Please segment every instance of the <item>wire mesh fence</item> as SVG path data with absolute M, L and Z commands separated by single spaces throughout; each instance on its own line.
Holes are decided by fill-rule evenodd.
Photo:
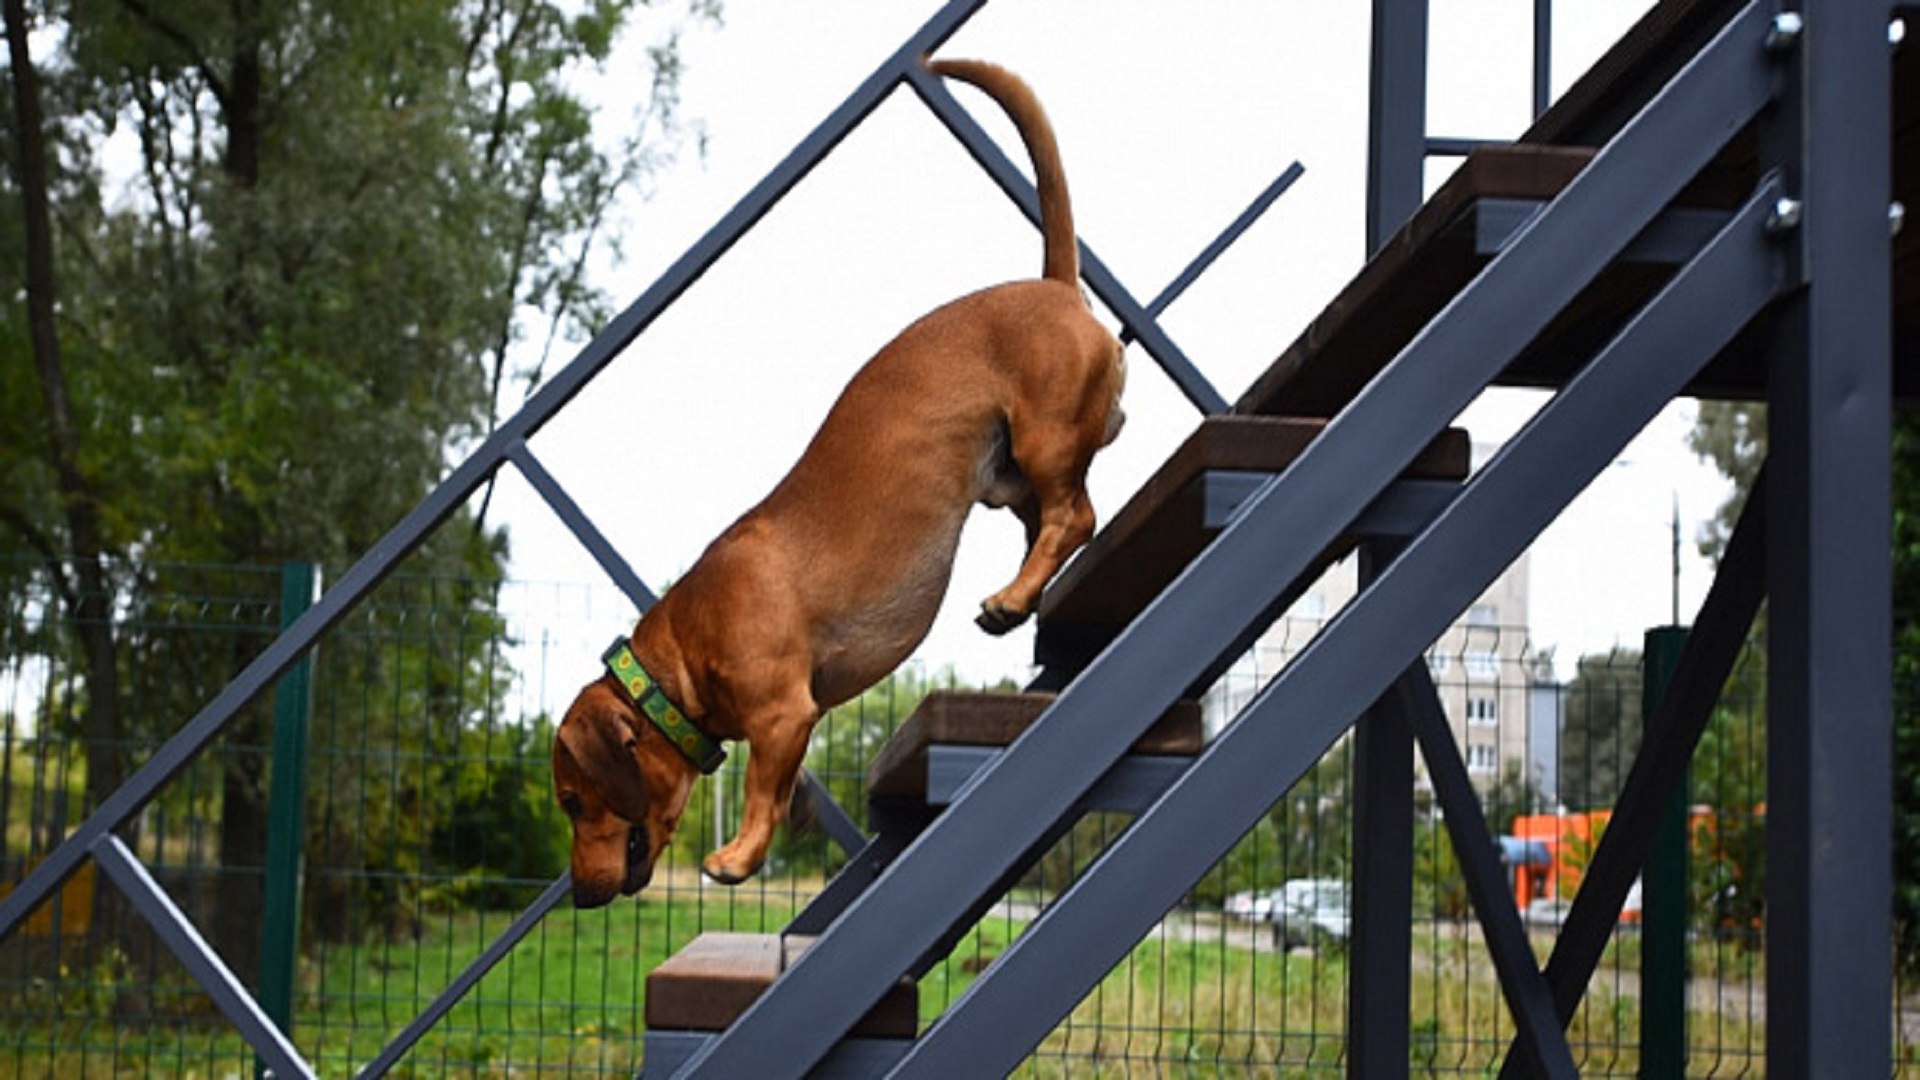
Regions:
M 353 1074 L 416 1016 L 566 865 L 568 827 L 552 800 L 548 764 L 553 718 L 633 611 L 608 590 L 485 581 L 395 578 L 324 640 L 312 668 L 290 1025 L 295 1043 L 325 1076 Z M 1045 1041 L 1024 1068 L 1036 1075 L 1331 1075 L 1344 1071 L 1353 763 L 1344 739 L 1281 800 Z M 0 882 L 17 882 L 98 800 L 97 776 L 124 774 L 270 640 L 283 614 L 280 568 L 127 568 L 112 628 L 120 730 L 103 733 L 74 628 L 43 581 L 24 571 L 0 614 L 0 817 L 6 838 Z M 697 788 L 675 841 L 641 897 L 594 911 L 556 910 L 400 1063 L 399 1075 L 629 1075 L 640 1064 L 646 973 L 704 930 L 779 931 L 823 886 L 845 855 L 803 819 L 782 831 L 765 871 L 737 889 L 705 882 L 697 861 L 738 822 L 740 754 Z M 1562 678 L 1520 629 L 1470 610 L 1426 658 L 1503 854 L 1514 900 L 1543 959 L 1641 738 L 1641 664 L 1632 650 L 1579 659 Z M 85 871 L 0 947 L 0 1074 L 245 1076 L 253 1056 L 113 890 Z M 1690 1075 L 1741 1077 L 1764 1073 L 1764 708 L 1761 652 L 1753 650 L 1731 682 L 1702 744 L 1690 782 L 1686 1033 Z M 245 984 L 258 986 L 279 953 L 263 936 L 272 790 L 273 702 L 262 701 L 143 811 L 124 837 Z M 1424 772 L 1417 773 L 1410 1066 L 1421 1075 L 1495 1073 L 1514 1032 Z M 1123 815 L 1083 819 L 919 986 L 922 1018 L 937 1016 L 1122 829 Z M 924 693 L 952 679 L 908 668 L 833 714 L 818 728 L 807 765 L 840 804 L 863 824 L 865 766 Z M 1641 963 L 1637 897 L 1628 906 L 1569 1031 L 1583 1074 L 1633 1075 L 1639 1066 Z M 1210 726 L 1222 725 L 1319 628 L 1317 618 L 1286 619 L 1216 685 L 1204 703 Z M 1920 1073 L 1920 1004 L 1903 974 L 1897 1008 L 1898 1060 Z

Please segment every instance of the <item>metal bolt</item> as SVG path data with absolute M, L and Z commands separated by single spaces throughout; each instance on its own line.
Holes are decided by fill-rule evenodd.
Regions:
M 1769 213 L 1766 223 L 1766 229 L 1770 234 L 1780 235 L 1795 229 L 1801 224 L 1804 207 L 1802 201 L 1786 196 L 1778 198 Z
M 1889 203 L 1888 216 L 1890 235 L 1897 236 L 1903 228 L 1906 210 L 1902 202 L 1894 201 Z
M 1764 44 L 1767 51 L 1776 54 L 1785 52 L 1796 46 L 1804 29 L 1804 19 L 1798 12 L 1784 11 L 1775 15 L 1770 24 Z
M 1896 17 L 1889 22 L 1888 29 L 1888 39 L 1890 46 L 1896 49 L 1903 44 L 1906 34 L 1907 27 L 1904 18 Z

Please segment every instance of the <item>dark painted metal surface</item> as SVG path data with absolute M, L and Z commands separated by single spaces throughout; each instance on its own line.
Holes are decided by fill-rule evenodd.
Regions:
M 1352 746 L 1352 893 L 1349 910 L 1347 1031 L 1354 1035 L 1348 1040 L 1347 1075 L 1355 1080 L 1389 1080 L 1407 1076 L 1409 1066 L 1414 794 L 1414 741 L 1409 718 L 1391 694 L 1375 703 L 1356 725 Z M 1379 539 L 1361 546 L 1358 571 L 1361 587 L 1370 584 L 1401 544 Z
M 1205 415 L 1216 415 L 1227 411 L 1228 403 L 1084 241 L 1080 245 L 1081 274 L 1090 291 L 1118 317 L 1129 334 L 1148 352 L 1182 392 Z M 907 83 L 983 169 L 1035 225 L 1040 221 L 1037 193 L 1027 179 L 947 89 L 942 78 L 917 65 L 907 72 Z
M 1687 1055 L 1686 985 L 1688 974 L 1688 880 L 1687 783 L 1683 772 L 1680 788 L 1668 799 L 1664 814 L 1660 815 L 1642 877 L 1640 1044 L 1640 1076 L 1646 1080 L 1679 1080 L 1685 1075 Z M 1688 631 L 1676 625 L 1646 631 L 1643 650 L 1643 746 L 1656 744 L 1660 701 L 1666 696 L 1685 646 Z
M 543 891 L 476 960 L 465 969 L 357 1075 L 362 1078 L 382 1077 L 501 960 L 571 891 L 571 873 L 563 873 L 547 886 Z
M 1530 1076 L 1569 1079 L 1579 1076 L 1564 1034 L 1555 1016 L 1550 988 L 1536 963 L 1492 833 L 1425 665 L 1416 661 L 1388 693 L 1411 721 L 1476 915 L 1516 1029 L 1519 1052 Z
M 1296 160 L 1262 191 L 1237 218 L 1199 254 L 1158 294 L 1145 307 L 1145 313 L 1156 319 L 1181 295 L 1291 187 L 1304 173 L 1304 167 Z M 1119 335 L 1123 343 L 1132 343 L 1136 337 L 1130 326 Z
M 1786 306 L 1770 340 L 1769 623 L 1767 898 L 1767 1074 L 1774 1078 L 1887 1076 L 1891 1070 L 1891 803 L 1890 334 L 1890 75 L 1885 4 L 1806 0 L 1786 5 L 1804 15 L 1804 32 L 1781 52 L 1788 106 L 1775 113 L 1763 134 L 1762 160 L 1786 168 L 1786 193 L 1801 201 L 1800 225 L 1789 238 L 1807 287 Z
M 117 836 L 108 833 L 97 841 L 92 852 L 95 861 L 209 997 L 216 1007 L 277 1078 L 312 1078 L 316 1074 L 277 1026 L 267 1017 L 242 984 L 143 865 Z
M 291 1036 L 299 946 L 299 902 L 304 853 L 308 731 L 312 701 L 311 656 L 301 659 L 275 687 L 267 849 L 265 858 L 258 990 L 262 1012 L 280 1029 Z M 312 563 L 291 562 L 283 565 L 279 619 L 282 630 L 311 605 L 320 580 L 320 569 Z M 268 1067 L 261 1061 L 256 1074 Z
M 1428 0 L 1372 0 L 1366 216 L 1366 252 L 1376 253 L 1422 204 L 1427 143 L 1425 128 L 1428 38 Z
M 1761 227 L 1775 193 L 1770 187 L 1738 214 L 1721 236 L 1686 268 L 1467 485 L 1455 503 L 1328 626 L 1209 747 L 1188 773 L 1041 915 L 922 1037 L 897 1075 L 943 1076 L 965 1066 L 993 1073 L 1011 1069 L 1277 797 L 1309 769 L 1367 701 L 1375 699 L 1665 403 L 1775 295 L 1784 277 L 1777 253 Z M 1420 435 L 1422 410 L 1435 408 L 1397 362 L 1322 436 L 1256 507 L 1188 572 L 1187 585 L 1163 598 L 1055 706 L 1056 715 L 1100 685 L 1095 679 L 1109 659 L 1124 655 L 1180 597 L 1197 592 L 1199 575 L 1237 554 L 1235 539 L 1258 537 L 1258 552 L 1291 569 L 1284 540 L 1259 534 L 1264 510 L 1313 501 L 1315 480 L 1351 476 L 1360 463 L 1341 460 L 1335 437 L 1347 416 L 1389 409 Z M 1468 339 L 1459 354 L 1425 357 L 1435 367 L 1489 358 Z M 1046 716 L 1027 737 L 1050 731 Z M 947 814 L 954 821 L 969 807 L 963 802 Z M 1158 656 L 1174 655 L 1175 646 L 1162 642 Z M 911 849 L 894 870 L 911 865 Z M 1553 209 L 1534 230 L 1550 226 Z M 1215 610 L 1231 602 L 1214 596 Z M 1072 752 L 1062 746 L 1056 765 Z
M 628 597 L 638 611 L 644 613 L 657 601 L 657 597 L 579 507 L 572 498 L 532 453 L 523 439 L 510 445 L 507 450 L 508 457 L 555 514 L 589 552 L 602 569 Z

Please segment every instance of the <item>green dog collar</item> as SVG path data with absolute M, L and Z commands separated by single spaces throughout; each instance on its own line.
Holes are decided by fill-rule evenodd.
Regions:
M 603 655 L 603 662 L 633 703 L 668 739 L 691 762 L 704 774 L 712 774 L 726 758 L 724 750 L 703 732 L 672 703 L 658 684 L 633 655 L 626 637 L 615 640 Z

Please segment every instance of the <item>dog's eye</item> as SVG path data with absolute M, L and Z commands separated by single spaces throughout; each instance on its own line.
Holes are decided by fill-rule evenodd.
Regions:
M 582 812 L 583 808 L 580 798 L 575 794 L 570 792 L 560 796 L 558 801 L 564 812 L 570 817 L 578 817 Z

